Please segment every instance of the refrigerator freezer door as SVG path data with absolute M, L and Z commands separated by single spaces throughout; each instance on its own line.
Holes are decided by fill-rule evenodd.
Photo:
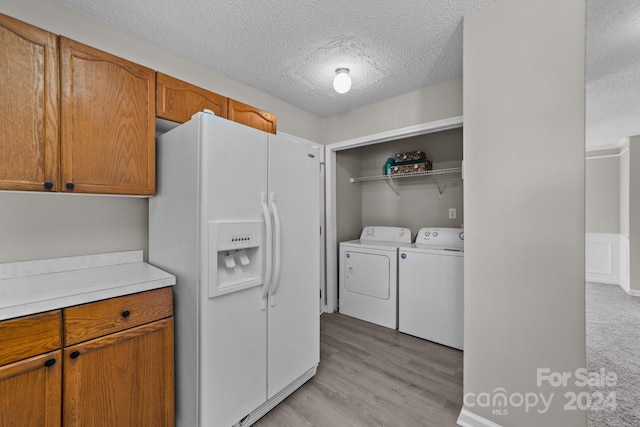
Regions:
M 279 256 L 273 257 L 276 264 L 274 274 L 276 281 L 272 284 L 268 312 L 268 397 L 271 398 L 319 362 L 319 300 L 318 295 L 320 271 L 319 263 L 320 237 L 319 199 L 320 177 L 319 148 L 282 135 L 269 135 L 269 188 L 271 203 L 275 202 L 279 220 L 279 232 L 274 232 L 274 246 L 279 245 Z
M 176 284 L 174 288 L 175 338 L 176 394 L 176 427 L 197 426 L 199 377 L 197 352 L 199 337 L 198 303 L 200 294 L 198 262 L 199 252 L 199 230 L 198 217 L 199 195 L 199 160 L 200 150 L 198 137 L 199 129 L 197 122 L 187 122 L 158 138 L 157 147 L 157 195 L 149 199 L 149 263 L 171 272 L 176 276 Z
M 266 133 L 222 119 L 203 115 L 201 131 L 202 138 L 201 225 L 201 274 L 202 280 L 200 352 L 199 361 L 201 372 L 200 426 L 230 426 L 236 423 L 266 401 L 267 312 L 261 309 L 262 286 L 255 286 L 208 298 L 211 284 L 216 281 L 211 276 L 216 269 L 210 264 L 218 262 L 218 255 L 210 252 L 217 249 L 211 245 L 205 233 L 210 224 L 220 223 L 235 224 L 242 229 L 242 223 L 249 225 L 264 221 L 261 203 L 261 194 L 267 191 L 267 156 L 268 138 Z M 234 229 L 232 235 L 241 237 L 258 231 Z M 236 269 L 244 269 L 238 254 L 234 253 Z M 260 242 L 263 246 L 266 240 L 261 236 Z

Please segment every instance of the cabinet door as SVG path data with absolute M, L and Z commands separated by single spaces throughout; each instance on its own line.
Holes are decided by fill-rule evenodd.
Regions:
M 266 132 L 276 134 L 276 115 L 256 108 L 232 99 L 229 99 L 228 106 L 228 119 Z
M 83 427 L 144 426 L 165 427 L 174 425 L 174 379 L 173 334 L 174 330 L 173 317 L 144 325 L 73 346 L 64 349 L 65 369 L 63 379 L 64 427 Z
M 0 14 L 0 58 L 3 58 L 0 73 L 0 118 L 2 122 L 0 129 L 0 190 L 56 190 L 58 186 L 58 60 L 57 39 L 55 35 L 35 27 Z
M 62 351 L 58 350 L 50 353 L 34 357 L 0 367 L 0 426 L 13 427 L 29 426 L 38 427 L 55 427 L 61 425 L 61 372 L 62 368 L 61 357 Z
M 155 193 L 155 74 L 152 70 L 74 41 L 60 37 L 61 101 L 61 183 L 64 191 L 100 193 L 151 195 Z
M 183 123 L 190 120 L 191 116 L 197 112 L 207 109 L 211 110 L 217 116 L 227 118 L 227 98 L 223 96 L 164 74 L 156 72 L 156 113 L 157 117 L 176 122 Z

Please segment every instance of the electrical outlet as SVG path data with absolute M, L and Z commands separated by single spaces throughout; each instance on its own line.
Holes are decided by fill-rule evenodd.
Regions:
M 456 208 L 449 208 L 449 219 L 456 219 L 457 215 L 456 212 Z

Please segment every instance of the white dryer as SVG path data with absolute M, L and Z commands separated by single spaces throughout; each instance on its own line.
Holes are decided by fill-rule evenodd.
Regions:
M 393 329 L 397 329 L 397 279 L 398 247 L 409 247 L 411 243 L 411 232 L 408 228 L 394 227 L 368 226 L 363 229 L 359 240 L 340 242 L 339 293 L 339 311 L 343 314 Z
M 423 228 L 418 233 L 414 244 L 410 247 L 401 249 L 399 255 L 399 331 L 461 350 L 463 349 L 464 273 L 464 230 L 459 228 Z

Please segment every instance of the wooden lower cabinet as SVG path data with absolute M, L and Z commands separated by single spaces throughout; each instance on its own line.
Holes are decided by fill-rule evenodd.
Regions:
M 174 427 L 174 327 L 172 287 L 157 289 L 48 312 L 0 321 L 0 427 L 111 427 L 115 426 L 148 427 Z
M 47 353 L 0 367 L 0 426 L 5 427 L 57 427 L 61 425 L 61 390 L 62 350 Z
M 132 426 L 167 427 L 174 425 L 173 336 L 174 332 L 173 317 L 171 317 L 69 347 L 64 349 L 63 408 L 64 427 L 91 427 Z

